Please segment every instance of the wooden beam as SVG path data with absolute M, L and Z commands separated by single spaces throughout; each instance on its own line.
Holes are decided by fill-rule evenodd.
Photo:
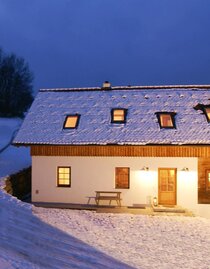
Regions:
M 34 156 L 107 156 L 138 157 L 201 157 L 210 158 L 210 146 L 203 145 L 205 146 L 185 145 L 159 145 L 137 146 L 115 145 L 74 145 L 70 146 L 60 145 L 61 146 L 55 145 L 32 145 L 31 148 L 31 155 Z

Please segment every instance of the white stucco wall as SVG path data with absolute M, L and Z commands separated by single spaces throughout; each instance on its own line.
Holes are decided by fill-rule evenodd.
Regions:
M 95 196 L 95 190 L 104 190 L 111 191 L 115 190 L 115 167 L 130 167 L 130 189 L 118 189 L 122 194 L 122 204 L 127 206 L 135 204 L 146 204 L 150 203 L 150 198 L 154 196 L 158 196 L 158 168 L 177 168 L 177 204 L 198 213 L 199 210 L 197 202 L 197 158 L 160 158 L 138 157 L 56 157 L 32 156 L 32 200 L 42 202 L 53 202 L 76 203 L 87 203 L 87 196 Z M 62 188 L 56 186 L 57 180 L 57 166 L 71 166 L 71 188 Z M 143 166 L 149 167 L 149 171 L 142 171 Z M 190 171 L 181 171 L 184 167 L 188 167 Z
M 200 216 L 202 217 L 209 218 L 210 220 L 210 205 L 208 204 L 199 204 L 197 208 L 197 211 L 195 213 Z

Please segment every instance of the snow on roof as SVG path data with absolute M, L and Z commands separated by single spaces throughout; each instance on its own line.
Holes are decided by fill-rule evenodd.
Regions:
M 193 109 L 198 103 L 206 105 L 210 104 L 210 85 L 177 85 L 173 86 L 140 86 L 112 87 L 110 90 L 97 87 L 93 88 L 41 89 L 37 95 L 14 141 L 15 144 L 35 144 L 68 145 L 95 144 L 103 145 L 108 144 L 142 145 L 151 144 L 210 144 L 210 125 L 202 111 Z M 176 129 L 168 129 L 160 128 L 157 117 L 156 112 L 175 112 Z M 117 124 L 111 123 L 111 108 L 123 108 L 127 109 L 127 118 L 125 124 Z M 66 116 L 70 114 L 81 114 L 78 128 L 74 129 L 62 129 Z

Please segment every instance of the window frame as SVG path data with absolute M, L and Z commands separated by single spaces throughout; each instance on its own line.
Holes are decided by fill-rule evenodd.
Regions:
M 210 109 L 210 105 L 207 105 L 201 104 L 200 103 L 198 104 L 193 108 L 196 110 L 201 110 L 204 114 L 206 118 L 208 123 L 210 123 L 210 114 L 208 117 L 208 114 L 206 110 L 206 109 Z
M 175 120 L 176 112 L 157 112 L 155 113 L 156 115 L 158 120 L 159 126 L 161 129 L 176 129 L 176 125 Z M 172 125 L 173 126 L 163 126 L 161 123 L 161 116 L 163 115 L 169 115 L 171 119 Z
M 206 191 L 210 191 L 210 179 L 209 181 L 210 177 L 207 175 L 210 174 L 210 169 L 206 169 L 205 177 L 205 181 Z
M 209 112 L 208 114 L 206 109 L 210 109 L 210 105 L 206 105 L 204 108 L 204 113 L 206 117 L 208 123 L 210 123 L 210 114 Z
M 115 167 L 115 189 L 130 189 L 130 167 Z M 127 182 L 128 180 L 127 184 L 127 187 L 118 186 L 117 183 L 117 170 L 120 169 L 127 169 L 128 173 L 127 177 L 128 175 Z
M 71 167 L 69 166 L 58 166 L 57 169 L 57 187 L 64 187 L 67 188 L 65 187 L 70 188 L 71 186 Z M 60 174 L 59 171 L 60 168 L 69 168 L 69 184 L 61 184 L 60 185 L 59 180 L 61 180 L 59 177 Z
M 111 123 L 122 124 L 126 123 L 127 113 L 128 109 L 122 108 L 112 108 L 111 111 Z M 122 120 L 114 120 L 114 112 L 117 111 L 123 111 L 124 113 L 124 119 Z
M 82 115 L 78 114 L 69 114 L 67 115 L 66 115 L 63 125 L 63 129 L 74 129 L 78 128 L 79 123 L 80 119 L 80 116 Z M 71 118 L 76 117 L 77 118 L 76 123 L 74 127 L 67 127 L 65 126 L 69 117 L 73 117 Z

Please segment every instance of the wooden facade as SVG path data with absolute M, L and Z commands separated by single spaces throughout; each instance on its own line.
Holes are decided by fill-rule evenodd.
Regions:
M 134 157 L 195 157 L 210 158 L 210 146 L 205 145 L 201 146 L 191 145 L 148 145 L 149 146 L 127 145 L 31 145 L 31 155 L 34 156 L 111 156 Z

